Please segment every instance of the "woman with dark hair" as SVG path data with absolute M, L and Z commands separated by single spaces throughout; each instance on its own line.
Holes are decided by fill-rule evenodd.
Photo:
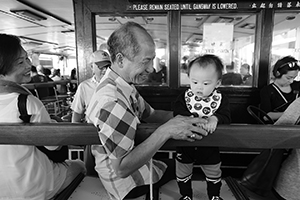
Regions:
M 279 118 L 285 110 L 295 99 L 299 97 L 300 83 L 299 81 L 293 81 L 297 76 L 300 69 L 300 65 L 299 61 L 294 58 L 290 56 L 286 56 L 276 62 L 272 71 L 274 78 L 274 82 L 264 87 L 260 92 L 261 96 L 261 103 L 260 108 L 264 111 L 275 121 Z
M 79 173 L 85 171 L 84 163 L 80 161 L 71 161 L 67 160 L 63 163 L 58 163 L 52 160 L 37 147 L 33 146 L 19 145 L 0 145 L 0 156 L 1 160 L 0 167 L 0 199 L 32 199 L 36 200 L 45 199 L 50 199 L 66 188 Z M 32 64 L 26 52 L 21 45 L 19 38 L 12 35 L 0 34 L 0 122 L 5 123 L 20 123 L 24 122 L 39 123 L 50 123 L 51 119 L 41 101 L 30 93 L 30 92 L 20 84 L 29 82 L 31 78 L 30 73 Z M 55 152 L 61 147 L 46 146 L 45 149 Z M 20 106 L 20 102 L 23 103 L 24 106 Z
M 274 65 L 272 73 L 274 77 L 274 82 L 264 87 L 261 91 L 261 109 L 267 113 L 274 121 L 278 120 L 293 101 L 299 97 L 300 83 L 299 81 L 294 81 L 298 74 L 300 69 L 300 64 L 298 60 L 291 56 L 287 56 L 278 60 Z M 300 178 L 299 180 L 300 172 L 299 162 L 300 158 L 300 149 L 294 149 L 289 152 L 289 156 L 283 162 L 273 187 L 274 188 L 273 192 L 277 199 L 284 200 L 298 200 L 300 195 L 299 186 L 300 188 Z

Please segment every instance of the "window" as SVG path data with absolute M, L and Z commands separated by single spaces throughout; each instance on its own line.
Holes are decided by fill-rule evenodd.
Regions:
M 255 26 L 256 18 L 256 14 L 242 14 L 231 14 L 223 15 L 213 14 L 197 15 L 199 14 L 189 15 L 181 15 L 181 43 L 182 41 L 180 72 L 180 82 L 181 86 L 188 85 L 187 66 L 188 62 L 197 56 L 205 54 L 214 54 L 218 56 L 222 59 L 224 66 L 224 72 L 222 85 L 231 86 L 252 86 L 252 74 L 254 59 Z
M 272 83 L 273 77 L 272 70 L 275 63 L 281 58 L 285 56 L 292 56 L 298 60 L 300 60 L 300 11 L 289 11 L 284 13 L 279 11 L 275 13 L 274 19 L 273 40 L 271 49 L 271 53 L 272 57 L 271 56 L 270 73 L 270 80 Z M 300 80 L 300 76 L 296 77 L 296 80 Z

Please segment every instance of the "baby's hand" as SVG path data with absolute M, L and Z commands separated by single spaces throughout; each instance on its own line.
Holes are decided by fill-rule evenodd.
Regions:
M 210 134 L 214 132 L 217 126 L 218 120 L 219 119 L 215 116 L 210 116 L 212 117 L 207 118 L 207 122 L 206 124 L 202 124 L 201 127 L 209 133 L 210 133 Z
M 189 117 L 194 117 L 199 119 L 199 121 L 193 125 L 195 125 L 195 126 L 203 128 L 203 124 L 205 124 L 209 121 L 207 119 L 203 118 L 196 117 L 193 115 L 192 115 Z

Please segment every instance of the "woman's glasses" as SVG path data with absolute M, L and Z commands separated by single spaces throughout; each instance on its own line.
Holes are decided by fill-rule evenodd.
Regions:
M 300 67 L 300 61 L 293 61 L 291 62 L 285 63 L 278 67 L 278 69 L 279 69 L 287 65 L 289 68 L 294 68 L 292 67 L 298 66 L 299 69 Z

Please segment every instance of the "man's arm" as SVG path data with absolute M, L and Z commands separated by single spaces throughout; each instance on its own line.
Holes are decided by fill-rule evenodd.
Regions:
M 149 117 L 145 118 L 144 121 L 150 123 L 164 123 L 171 119 L 172 117 L 173 119 L 173 113 L 172 111 L 158 110 L 154 110 Z
M 76 113 L 78 112 L 73 111 L 72 116 L 72 123 L 81 123 L 81 121 L 84 116 L 84 114 Z
M 114 169 L 118 176 L 124 178 L 128 176 L 141 167 L 154 156 L 154 155 L 168 139 L 172 139 L 192 141 L 203 139 L 202 138 L 203 135 L 207 135 L 207 132 L 201 128 L 193 125 L 200 122 L 198 118 L 186 117 L 178 115 L 170 120 L 159 127 L 144 141 L 138 145 L 133 148 L 130 152 L 123 157 L 116 159 L 112 159 L 112 162 Z M 193 135 L 195 137 L 190 137 Z

